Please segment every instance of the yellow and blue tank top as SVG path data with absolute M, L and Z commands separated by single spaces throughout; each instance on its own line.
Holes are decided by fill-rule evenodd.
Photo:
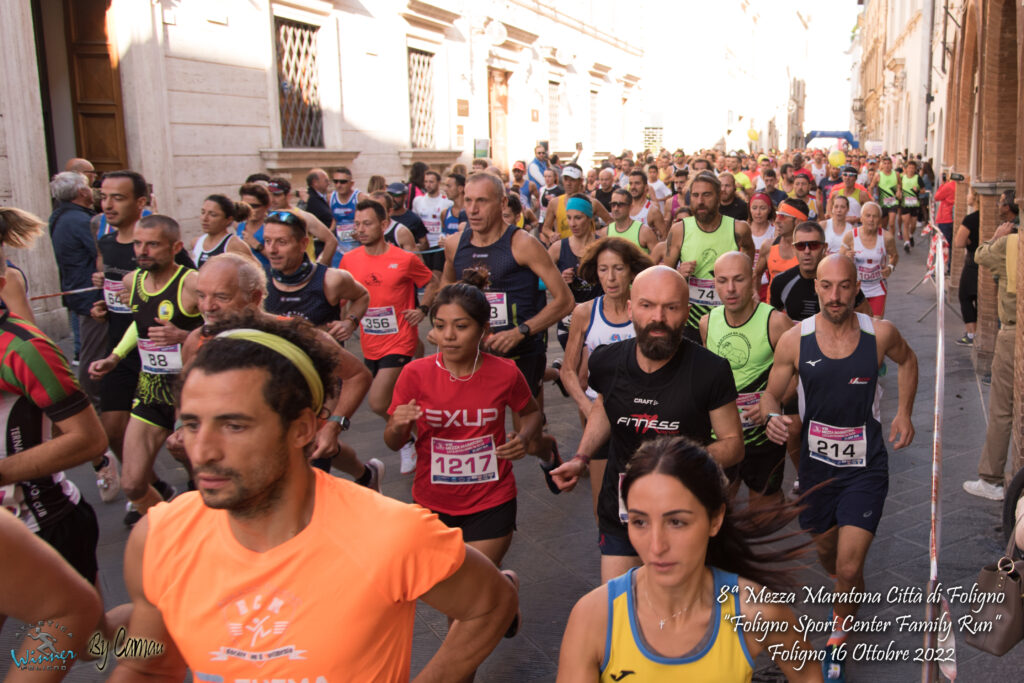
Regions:
M 601 667 L 601 683 L 620 681 L 627 671 L 637 675 L 635 680 L 644 682 L 699 681 L 703 683 L 750 683 L 753 671 L 753 660 L 747 648 L 741 630 L 735 629 L 731 620 L 740 611 L 737 575 L 712 567 L 714 582 L 714 608 L 709 633 L 695 651 L 681 657 L 665 657 L 650 650 L 644 642 L 637 618 L 634 596 L 635 568 L 608 583 L 609 609 L 605 652 Z M 717 599 L 723 585 L 732 588 L 731 598 L 720 604 Z

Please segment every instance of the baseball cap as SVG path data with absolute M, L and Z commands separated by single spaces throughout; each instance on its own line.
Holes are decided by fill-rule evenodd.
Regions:
M 406 193 L 407 187 L 405 183 L 399 182 L 394 182 L 387 185 L 386 190 L 388 194 L 397 195 L 401 195 Z
M 513 165 L 513 170 L 518 170 L 525 171 L 526 169 L 525 163 L 522 161 L 516 161 Z
M 562 171 L 562 176 L 575 179 L 581 179 L 583 176 L 581 169 L 577 168 L 573 166 L 566 166 Z

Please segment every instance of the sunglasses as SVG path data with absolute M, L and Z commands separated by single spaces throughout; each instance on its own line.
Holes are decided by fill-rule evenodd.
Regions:
M 617 207 L 623 207 L 628 206 L 628 203 L 624 202 L 614 202 L 614 201 L 609 203 L 610 206 L 614 208 Z
M 334 184 L 347 184 L 351 182 L 351 180 L 349 179 L 333 179 Z
M 281 223 L 286 225 L 304 227 L 297 216 L 291 212 L 283 211 L 276 211 L 268 213 L 268 218 L 272 218 L 276 219 Z
M 793 243 L 794 248 L 798 251 L 818 250 L 825 244 L 820 241 L 802 241 Z

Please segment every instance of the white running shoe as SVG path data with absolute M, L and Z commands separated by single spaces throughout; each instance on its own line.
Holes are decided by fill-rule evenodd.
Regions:
M 385 471 L 385 464 L 380 460 L 376 458 L 372 458 L 363 465 L 372 472 L 370 480 L 365 486 L 380 493 L 381 486 Z
M 963 482 L 963 489 L 969 494 L 995 501 L 1002 501 L 1004 497 L 1004 487 L 991 484 L 981 479 L 971 481 Z
M 411 438 L 400 450 L 400 455 L 401 459 L 400 470 L 401 474 L 407 474 L 415 471 L 416 467 L 417 454 L 415 447 L 415 441 Z
M 108 449 L 105 454 L 107 462 L 103 467 L 95 471 L 97 486 L 101 500 L 105 503 L 109 503 L 115 500 L 118 496 L 120 492 L 120 480 L 118 471 L 116 458 L 112 451 Z

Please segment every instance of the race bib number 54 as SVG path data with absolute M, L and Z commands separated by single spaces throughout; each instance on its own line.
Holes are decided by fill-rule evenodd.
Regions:
M 866 467 L 866 427 L 836 427 L 811 420 L 808 429 L 808 448 L 810 457 L 814 459 L 835 467 Z

